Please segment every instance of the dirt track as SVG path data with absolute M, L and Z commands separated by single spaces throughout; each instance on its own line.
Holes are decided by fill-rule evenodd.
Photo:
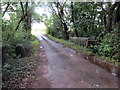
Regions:
M 112 75 L 108 72 L 102 68 L 101 68 L 98 66 L 93 64 L 89 61 L 84 59 L 84 58 L 80 53 L 79 55 L 75 53 L 75 51 L 69 48 L 65 47 L 62 45 L 51 40 L 45 36 L 38 36 L 38 37 L 44 48 L 46 56 L 48 60 L 48 65 L 43 66 L 46 70 L 45 69 L 46 74 L 43 76 L 46 78 L 51 82 L 51 87 L 56 88 L 118 88 L 118 78 Z

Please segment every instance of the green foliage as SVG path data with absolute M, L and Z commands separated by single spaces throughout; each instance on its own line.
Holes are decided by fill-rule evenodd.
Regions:
M 31 41 L 30 42 L 30 46 L 31 44 L 33 55 L 36 50 L 37 52 L 38 47 L 37 49 L 36 46 L 39 46 L 40 42 L 38 40 L 36 36 L 33 36 L 34 39 Z
M 3 71 L 2 75 L 3 73 L 3 87 L 6 88 L 11 88 L 12 85 L 12 88 L 14 84 L 15 88 L 20 82 L 21 78 L 19 77 L 24 77 L 28 75 L 29 76 L 30 75 L 30 71 L 35 68 L 37 64 L 34 59 L 34 54 L 31 55 L 33 56 L 19 59 L 15 59 L 11 61 L 9 61 L 3 65 L 2 73 Z
M 35 40 L 31 42 L 32 46 L 34 46 L 39 45 L 39 41 L 37 40 Z
M 44 22 L 47 27 L 47 33 L 53 36 L 60 38 L 62 38 L 62 29 L 63 29 L 61 25 L 60 20 L 54 15 L 53 15 L 49 18 L 51 19 L 49 19 Z
M 22 76 L 23 78 L 27 76 L 29 77 L 30 75 L 31 70 L 33 70 L 36 66 L 37 64 L 35 60 L 34 59 L 39 50 L 39 42 L 37 38 L 38 37 L 33 36 L 31 40 L 32 41 L 29 41 L 32 46 L 32 52 L 29 54 L 31 55 L 23 58 L 18 58 L 20 57 L 13 58 L 9 55 L 10 58 L 7 58 L 7 62 L 4 63 L 2 67 L 2 70 L 3 74 L 2 72 L 3 78 L 3 87 L 6 88 L 11 88 L 12 85 L 12 88 L 14 84 L 15 87 L 19 87 L 17 86 L 20 82 Z M 11 54 L 13 54 L 12 52 Z M 11 48 L 10 49 L 11 51 Z
M 120 42 L 118 37 L 117 34 L 114 33 L 110 34 L 112 33 L 108 33 L 104 38 L 100 44 L 99 49 L 98 47 L 98 51 L 99 55 L 103 55 L 104 56 L 109 57 L 117 61 L 119 61 L 120 59 L 120 55 L 119 57 L 120 49 L 119 51 L 120 45 L 120 43 L 118 42 Z
M 15 46 L 25 43 L 26 43 L 27 39 L 24 38 L 29 36 L 27 36 L 27 32 L 26 34 L 23 28 L 22 30 L 22 27 L 18 29 L 20 30 L 16 31 L 15 32 L 14 27 L 16 27 L 15 21 L 13 24 L 13 21 L 9 20 L 4 20 L 2 24 L 2 28 L 3 30 L 2 34 L 3 38 L 2 42 L 3 44 L 3 58 L 6 62 L 6 60 L 11 58 L 11 59 L 15 57 L 16 56 L 15 53 Z
M 30 9 L 31 11 L 28 11 L 26 16 L 23 20 L 20 18 L 23 18 L 23 13 L 20 4 L 20 3 L 15 2 L 17 3 L 10 3 L 10 7 L 8 7 L 8 12 L 9 10 L 8 16 L 11 18 L 9 19 L 4 18 L 6 17 L 2 17 L 2 60 L 3 66 L 2 64 L 3 80 L 3 86 L 6 88 L 10 87 L 13 83 L 15 86 L 15 88 L 21 79 L 22 76 L 23 78 L 26 73 L 28 73 L 35 67 L 36 63 L 34 60 L 34 55 L 37 53 L 35 53 L 38 49 L 39 42 L 37 38 L 31 34 L 31 15 L 33 15 L 33 7 L 32 2 L 30 7 L 28 2 L 28 8 L 26 7 L 28 10 Z M 18 57 L 16 53 L 17 53 L 16 48 L 18 46 L 20 46 L 24 48 L 25 52 L 25 56 L 21 58 L 19 54 Z M 4 8 L 2 8 L 3 10 L 1 11 L 4 11 L 5 5 L 4 3 L 2 4 Z M 26 3 L 23 3 L 23 7 L 25 8 Z M 29 56 L 32 52 L 32 56 L 27 57 Z M 19 25 L 18 29 L 15 28 Z M 20 20 L 22 20 L 22 21 L 20 23 Z
M 31 6 L 28 2 L 28 7 L 27 5 L 26 7 L 27 3 L 22 3 L 23 5 L 24 12 L 23 11 L 21 8 L 21 7 L 20 3 L 9 3 L 11 7 L 8 7 L 9 12 L 8 15 L 10 18 L 11 19 L 6 19 L 4 16 L 2 19 L 2 37 L 3 53 L 3 62 L 6 61 L 8 61 L 10 59 L 14 59 L 16 56 L 15 47 L 19 45 L 28 49 L 31 49 L 32 48 L 32 44 L 31 41 L 32 41 L 34 37 L 31 34 L 31 17 L 32 19 L 31 15 L 33 15 L 35 13 L 33 9 L 34 9 L 34 6 L 37 5 L 33 3 L 35 2 L 31 3 Z M 27 13 L 26 18 L 22 19 L 24 20 L 20 19 L 23 18 L 23 12 L 24 14 L 26 12 Z M 3 7 L 2 8 L 4 12 L 4 8 L 3 8 L 5 5 L 5 3 L 2 4 Z M 18 29 L 16 31 L 16 27 L 19 25 Z M 28 10 L 30 9 L 31 11 Z M 22 20 L 21 22 L 19 21 Z M 29 11 L 26 11 L 27 10 Z
M 117 6 L 116 6 L 111 2 L 100 3 L 90 2 L 75 2 L 71 3 L 65 3 L 64 8 L 64 12 L 63 10 L 64 16 L 61 18 L 64 18 L 66 24 L 69 29 L 68 31 L 70 39 L 71 39 L 71 37 L 79 36 L 80 37 L 86 37 L 92 40 L 98 40 L 98 42 L 92 43 L 95 45 L 90 45 L 89 50 L 94 54 L 100 55 L 101 56 L 106 57 L 112 60 L 119 61 L 120 59 L 120 49 L 119 51 L 120 45 L 119 36 L 120 24 L 116 21 L 118 17 L 117 17 L 119 13 L 119 4 L 120 2 L 116 3 Z M 59 19 L 60 18 L 55 15 L 59 13 L 55 10 L 52 13 L 52 14 L 51 18 L 45 21 L 46 25 L 47 27 L 48 25 L 47 31 L 48 29 L 48 34 L 58 38 L 62 38 L 63 40 L 63 31 L 64 31 L 61 25 L 61 23 Z M 75 42 L 77 45 L 80 41 L 80 40 L 75 39 L 71 41 Z M 117 8 L 111 9 L 114 6 Z M 111 14 L 110 16 L 108 12 L 112 13 Z M 70 44 L 71 48 L 72 46 Z M 75 47 L 73 47 L 73 48 L 77 48 Z M 52 4 L 54 3 L 49 3 Z M 78 35 L 75 34 L 77 33 Z M 111 26 L 110 24 L 111 22 Z M 54 8 L 54 5 L 53 6 Z

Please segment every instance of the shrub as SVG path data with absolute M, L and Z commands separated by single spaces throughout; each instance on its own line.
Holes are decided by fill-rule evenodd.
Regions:
M 114 33 L 109 33 L 105 36 L 104 37 L 104 38 L 100 44 L 98 48 L 98 52 L 100 56 L 101 55 L 109 57 L 116 60 L 116 61 L 120 60 L 120 55 L 119 57 L 120 48 L 119 50 L 120 46 L 120 43 L 118 42 L 120 42 L 117 35 Z

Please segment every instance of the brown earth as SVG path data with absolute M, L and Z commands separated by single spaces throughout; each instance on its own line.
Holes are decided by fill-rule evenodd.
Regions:
M 47 78 L 48 78 L 47 75 L 47 70 L 46 66 L 48 65 L 48 61 L 45 57 L 45 53 L 43 48 L 41 48 L 39 52 L 34 60 L 38 61 L 37 62 L 37 68 L 36 68 L 32 71 L 30 76 L 22 79 L 22 83 L 20 87 L 21 88 L 50 88 L 51 87 L 50 83 Z M 39 46 L 41 47 L 43 46 Z

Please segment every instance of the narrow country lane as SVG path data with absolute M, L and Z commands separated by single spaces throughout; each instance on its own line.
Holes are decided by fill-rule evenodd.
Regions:
M 102 68 L 101 68 L 98 66 L 93 64 L 89 61 L 84 59 L 84 58 L 80 53 L 78 54 L 75 53 L 75 51 L 69 48 L 65 47 L 62 45 L 51 40 L 45 36 L 43 35 L 39 35 L 38 37 L 44 48 L 46 56 L 48 60 L 48 65 L 45 66 L 46 70 L 47 68 L 47 74 L 49 78 L 47 79 L 50 81 L 53 88 L 118 88 L 118 78 L 114 76 Z

